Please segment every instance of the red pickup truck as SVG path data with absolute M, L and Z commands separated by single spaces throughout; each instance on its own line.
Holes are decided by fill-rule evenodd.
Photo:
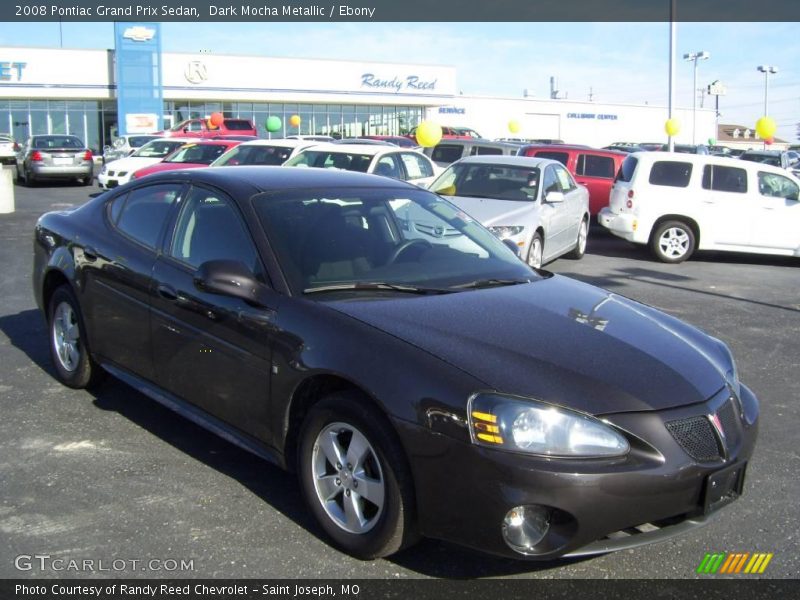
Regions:
M 183 137 L 216 138 L 214 137 L 235 135 L 252 136 L 257 136 L 258 134 L 256 127 L 250 120 L 237 118 L 225 118 L 221 126 L 214 128 L 210 128 L 207 119 L 201 119 L 197 118 L 183 121 L 170 129 L 156 134 L 166 137 L 176 136 Z

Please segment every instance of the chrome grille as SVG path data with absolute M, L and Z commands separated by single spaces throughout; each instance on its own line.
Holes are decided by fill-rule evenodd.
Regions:
M 673 437 L 685 452 L 694 459 L 700 461 L 709 461 L 721 459 L 720 451 L 717 441 L 717 437 L 711 424 L 706 416 L 698 416 L 665 423 L 667 428 Z

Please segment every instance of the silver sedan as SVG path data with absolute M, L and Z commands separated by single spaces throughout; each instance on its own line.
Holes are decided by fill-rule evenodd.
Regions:
M 575 182 L 571 174 L 558 161 L 528 157 L 504 156 L 476 156 L 464 158 L 450 165 L 429 187 L 431 191 L 444 196 L 507 243 L 514 246 L 522 258 L 531 266 L 536 268 L 564 254 L 579 260 L 585 252 L 589 221 L 588 190 Z
M 17 179 L 28 185 L 46 179 L 72 179 L 80 181 L 85 185 L 91 185 L 93 178 L 93 154 L 79 138 L 69 135 L 35 135 L 30 138 L 17 154 L 16 159 Z

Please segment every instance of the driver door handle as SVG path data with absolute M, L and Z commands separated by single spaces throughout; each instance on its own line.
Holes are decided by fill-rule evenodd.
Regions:
M 174 288 L 168 285 L 160 284 L 157 288 L 157 292 L 159 296 L 167 300 L 171 301 L 175 301 L 178 299 L 178 295 Z

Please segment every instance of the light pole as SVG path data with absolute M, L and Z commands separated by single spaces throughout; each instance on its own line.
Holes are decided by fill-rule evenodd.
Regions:
M 768 96 L 769 74 L 775 74 L 778 72 L 778 68 L 774 66 L 761 65 L 757 67 L 757 71 L 764 73 L 765 77 L 764 109 L 764 117 L 768 116 Z
M 697 92 L 697 75 L 698 61 L 710 58 L 710 53 L 703 51 L 688 53 L 683 55 L 683 59 L 689 61 L 693 61 L 694 65 L 693 100 L 692 127 L 692 145 L 696 144 L 696 114 Z

